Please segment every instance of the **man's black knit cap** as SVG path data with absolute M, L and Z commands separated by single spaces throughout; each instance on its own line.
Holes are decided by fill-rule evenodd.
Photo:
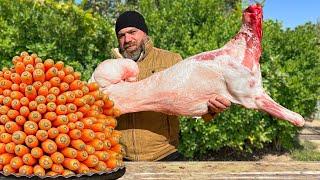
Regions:
M 127 11 L 123 13 L 118 17 L 115 28 L 116 34 L 122 29 L 128 27 L 134 27 L 138 29 L 139 29 L 147 34 L 148 34 L 148 29 L 143 16 L 139 13 L 135 11 Z

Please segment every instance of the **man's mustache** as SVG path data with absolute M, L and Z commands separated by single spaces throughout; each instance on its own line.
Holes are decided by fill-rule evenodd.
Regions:
M 125 49 L 131 46 L 136 45 L 136 43 L 127 43 L 125 44 L 124 45 L 124 49 Z

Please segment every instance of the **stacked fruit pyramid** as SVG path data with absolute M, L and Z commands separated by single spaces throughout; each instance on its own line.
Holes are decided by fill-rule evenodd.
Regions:
M 119 144 L 120 132 L 114 129 L 117 124 L 116 117 L 120 115 L 120 111 L 113 107 L 113 103 L 108 97 L 108 95 L 101 92 L 97 83 L 87 83 L 80 80 L 81 73 L 77 72 L 70 66 L 65 66 L 62 61 L 55 62 L 51 59 L 43 60 L 35 54 L 30 54 L 24 51 L 20 55 L 12 58 L 13 67 L 9 68 L 3 68 L 0 72 L 0 169 L 4 175 L 17 174 L 21 175 L 52 176 L 63 175 L 63 176 L 111 171 L 118 167 L 123 166 L 123 147 Z

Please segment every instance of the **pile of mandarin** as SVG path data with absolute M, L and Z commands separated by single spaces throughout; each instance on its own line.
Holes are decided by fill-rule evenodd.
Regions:
M 108 95 L 101 92 L 97 83 L 87 83 L 80 80 L 81 73 L 77 72 L 70 66 L 65 66 L 62 61 L 55 62 L 51 59 L 43 60 L 35 54 L 31 54 L 23 52 L 18 56 L 13 57 L 12 61 L 14 66 L 10 68 L 3 68 L 0 72 L 0 169 L 4 175 L 16 174 L 21 175 L 54 176 L 59 175 L 67 176 L 70 175 L 103 172 L 109 171 L 123 165 L 123 147 L 119 144 L 120 132 L 114 129 L 117 124 L 116 117 L 120 115 L 119 110 L 113 107 L 113 103 L 108 97 Z

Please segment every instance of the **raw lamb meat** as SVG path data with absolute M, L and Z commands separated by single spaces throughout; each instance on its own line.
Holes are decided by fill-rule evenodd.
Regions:
M 114 101 L 116 106 L 123 114 L 132 112 L 147 111 L 155 111 L 169 114 L 194 116 L 206 114 L 208 111 L 207 102 L 214 94 L 218 94 L 230 100 L 231 102 L 242 105 L 247 108 L 257 109 L 268 113 L 275 117 L 286 120 L 297 126 L 304 126 L 304 120 L 302 116 L 285 108 L 278 104 L 267 95 L 263 89 L 262 85 L 259 59 L 261 55 L 262 25 L 262 9 L 260 5 L 252 5 L 243 12 L 243 24 L 237 35 L 223 47 L 219 49 L 198 54 L 188 58 L 173 66 L 138 82 L 132 82 L 139 72 L 137 64 L 133 61 L 128 59 L 120 59 L 106 60 L 98 66 L 92 76 L 91 81 L 96 81 L 102 86 L 102 90 L 107 93 Z

